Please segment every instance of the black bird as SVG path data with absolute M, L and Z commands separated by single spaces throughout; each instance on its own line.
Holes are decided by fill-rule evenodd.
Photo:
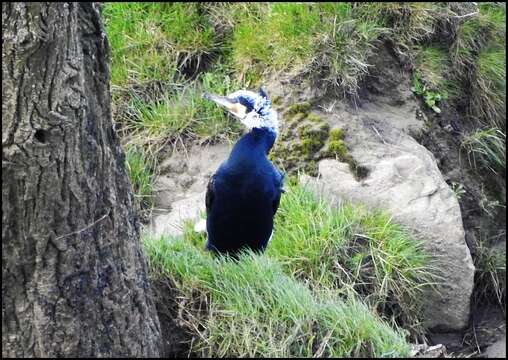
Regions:
M 264 251 L 273 233 L 273 219 L 278 208 L 283 188 L 283 175 L 269 160 L 267 156 L 275 141 L 278 130 L 278 119 L 265 92 L 261 88 L 257 93 L 245 90 L 239 90 L 225 97 L 205 93 L 204 98 L 213 101 L 226 109 L 246 126 L 250 130 L 238 140 L 227 159 L 223 162 L 208 183 L 206 195 L 206 221 L 207 239 L 206 248 L 212 252 L 236 256 L 240 250 L 249 248 L 255 251 Z

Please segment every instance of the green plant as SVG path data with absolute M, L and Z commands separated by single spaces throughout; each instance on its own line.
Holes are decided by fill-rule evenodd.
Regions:
M 497 174 L 500 173 L 504 173 L 506 168 L 506 136 L 500 129 L 492 128 L 488 128 L 486 129 L 478 129 L 467 135 L 462 140 L 461 147 L 466 150 L 470 164 L 475 168 L 481 167 L 486 168 Z
M 473 114 L 479 117 L 490 126 L 502 129 L 506 129 L 506 51 L 505 44 L 494 44 L 481 50 L 478 56 L 473 83 L 475 87 L 475 93 L 472 99 Z
M 139 83 L 156 80 L 167 81 L 173 81 L 185 69 L 192 65 L 201 63 L 205 57 L 220 46 L 216 41 L 214 30 L 200 11 L 200 4 L 166 3 L 106 3 L 103 7 L 102 12 L 112 51 L 112 62 L 111 81 L 114 86 L 125 87 L 132 83 Z
M 422 96 L 426 105 L 430 108 L 437 113 L 441 113 L 441 109 L 436 105 L 442 100 L 446 98 L 438 92 L 433 90 L 429 90 L 423 83 L 419 74 L 414 72 L 412 79 L 412 85 L 411 89 L 417 96 Z
M 506 302 L 506 250 L 501 247 L 493 247 L 486 239 L 480 239 L 477 243 L 474 259 L 475 269 L 475 284 L 474 297 L 477 302 L 483 300 L 491 301 L 495 300 L 504 310 Z
M 314 286 L 332 287 L 358 293 L 383 314 L 389 313 L 407 328 L 411 328 L 417 332 L 422 330 L 419 326 L 421 291 L 437 280 L 437 270 L 433 268 L 432 260 L 423 250 L 420 243 L 411 240 L 399 226 L 393 223 L 386 214 L 369 212 L 364 209 L 346 204 L 334 209 L 323 200 L 317 198 L 301 186 L 289 186 L 282 199 L 276 219 L 274 237 L 267 251 L 269 255 L 280 259 L 290 273 L 307 280 Z
M 154 177 L 153 170 L 155 167 L 152 159 L 146 153 L 143 149 L 137 146 L 129 146 L 125 152 L 126 157 L 125 158 L 126 169 L 132 185 L 135 198 L 137 198 L 143 209 L 144 208 L 151 208 L 153 204 L 153 183 Z
M 215 258 L 196 247 L 184 238 L 153 238 L 145 237 L 143 243 L 149 258 L 153 278 L 168 278 L 177 297 L 183 303 L 196 305 L 186 307 L 182 305 L 178 318 L 193 336 L 193 352 L 203 356 L 234 357 L 294 357 L 327 356 L 331 357 L 350 356 L 403 356 L 408 354 L 409 346 L 404 340 L 403 333 L 393 329 L 370 312 L 368 308 L 352 297 L 342 300 L 335 296 L 333 291 L 313 291 L 283 271 L 277 261 L 267 256 L 245 252 L 237 262 L 223 257 Z
M 450 186 L 455 195 L 459 201 L 466 192 L 462 183 L 451 182 L 451 186 Z

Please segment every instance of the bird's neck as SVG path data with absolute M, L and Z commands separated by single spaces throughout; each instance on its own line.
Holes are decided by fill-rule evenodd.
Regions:
M 237 161 L 244 161 L 259 157 L 266 157 L 273 145 L 276 139 L 276 133 L 268 128 L 253 128 L 246 134 L 242 136 L 234 146 L 230 156 L 230 160 Z

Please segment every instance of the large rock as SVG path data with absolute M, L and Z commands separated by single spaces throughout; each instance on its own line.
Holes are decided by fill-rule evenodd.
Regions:
M 383 209 L 392 214 L 395 220 L 410 230 L 416 238 L 423 240 L 425 249 L 437 257 L 440 269 L 444 277 L 444 283 L 439 286 L 440 294 L 431 291 L 426 298 L 425 314 L 426 326 L 437 331 L 457 330 L 467 326 L 470 307 L 470 297 L 473 289 L 474 267 L 465 239 L 459 204 L 453 192 L 443 179 L 432 154 L 397 126 L 390 124 L 390 112 L 384 112 L 385 118 L 368 106 L 366 111 L 361 110 L 349 113 L 343 109 L 336 110 L 333 115 L 321 114 L 333 126 L 341 126 L 347 134 L 345 141 L 351 154 L 357 162 L 369 169 L 368 176 L 361 180 L 355 179 L 347 164 L 329 158 L 319 162 L 319 178 L 303 176 L 303 180 L 313 189 L 336 202 L 344 200 L 361 203 L 369 207 Z M 408 119 L 408 124 L 414 125 L 416 121 Z

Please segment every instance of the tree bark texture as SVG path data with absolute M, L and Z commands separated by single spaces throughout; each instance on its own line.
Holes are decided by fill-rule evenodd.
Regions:
M 139 239 L 139 226 L 134 209 L 130 185 L 124 166 L 124 156 L 112 125 L 109 86 L 109 49 L 97 5 L 92 3 L 4 3 L 2 7 L 2 114 L 2 356 L 7 357 L 62 357 L 159 356 L 161 342 L 160 328 L 147 275 L 147 267 Z

